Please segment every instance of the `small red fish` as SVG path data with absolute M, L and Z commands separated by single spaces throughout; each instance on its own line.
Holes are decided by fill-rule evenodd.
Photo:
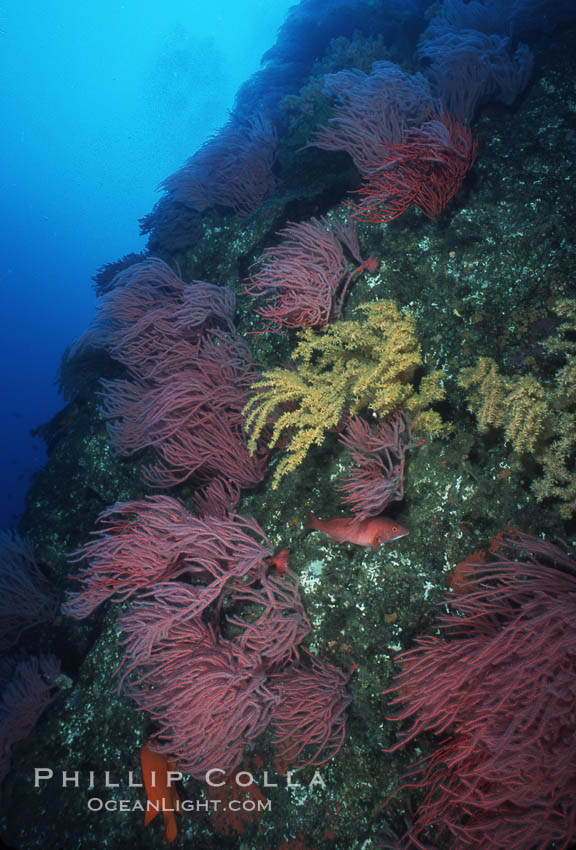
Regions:
M 389 517 L 376 517 L 364 519 L 358 519 L 354 517 L 337 518 L 325 520 L 320 520 L 307 510 L 307 516 L 304 527 L 325 532 L 335 541 L 340 543 L 349 542 L 366 547 L 371 546 L 375 552 L 382 542 L 390 542 L 406 536 L 409 532 L 407 528 Z
M 152 804 L 152 808 L 147 808 L 145 815 L 145 826 L 157 816 L 159 810 L 163 811 L 165 828 L 165 839 L 169 844 L 177 838 L 177 826 L 174 812 L 179 809 L 179 797 L 176 789 L 169 780 L 168 773 L 177 771 L 176 763 L 164 755 L 153 752 L 147 742 L 141 749 L 141 765 L 148 801 Z
M 278 575 L 282 576 L 286 574 L 288 567 L 289 557 L 291 553 L 291 549 L 282 549 L 273 556 L 270 556 L 265 559 L 267 564 L 271 567 L 275 569 Z

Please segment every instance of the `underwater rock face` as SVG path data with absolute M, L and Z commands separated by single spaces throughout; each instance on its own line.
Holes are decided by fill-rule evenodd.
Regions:
M 220 202 L 188 207 L 180 195 L 165 217 L 161 202 L 146 224 L 169 272 L 157 285 L 164 301 L 177 279 L 179 310 L 192 286 L 214 287 L 227 303 L 225 322 L 208 311 L 203 319 L 214 349 L 243 364 L 244 346 L 262 373 L 302 382 L 290 356 L 298 342 L 291 329 L 269 329 L 245 288 L 252 262 L 275 253 L 282 228 L 324 216 L 343 225 L 362 179 L 346 152 L 302 147 L 338 114 L 322 85 L 325 75 L 355 82 L 378 61 L 427 75 L 435 97 L 444 98 L 440 45 L 450 44 L 449 63 L 476 56 L 475 47 L 455 37 L 481 5 L 485 13 L 474 23 L 493 44 L 490 67 L 469 72 L 476 87 L 458 115 L 478 141 L 477 160 L 432 219 L 411 207 L 389 223 L 356 222 L 359 257 L 342 253 L 342 278 L 370 254 L 381 260 L 351 282 L 340 312 L 356 336 L 337 362 L 363 373 L 364 382 L 341 381 L 334 399 L 318 353 L 322 331 L 312 328 L 306 366 L 328 398 L 314 422 L 294 416 L 298 395 L 281 399 L 287 430 L 272 447 L 239 459 L 250 381 L 221 382 L 219 399 L 196 398 L 180 406 L 195 368 L 205 377 L 199 341 L 151 298 L 135 320 L 126 302 L 105 328 L 122 341 L 125 361 L 142 331 L 155 351 L 169 339 L 175 377 L 163 376 L 166 392 L 183 396 L 155 399 L 141 415 L 171 441 L 174 466 L 190 446 L 177 443 L 184 424 L 214 422 L 214 410 L 235 409 L 229 442 L 236 461 L 257 464 L 257 474 L 230 490 L 231 475 L 209 438 L 194 473 L 160 496 L 140 474 L 157 456 L 158 440 L 139 445 L 125 458 L 114 452 L 102 413 L 102 388 L 140 382 L 139 367 L 158 380 L 156 361 L 141 350 L 130 374 L 102 350 L 90 357 L 72 354 L 62 373 L 72 408 L 47 428 L 51 457 L 30 490 L 20 531 L 30 537 L 39 566 L 60 596 L 80 589 L 67 555 L 80 547 L 93 564 L 80 578 L 96 604 L 62 612 L 23 636 L 18 651 L 55 653 L 68 679 L 24 742 L 17 743 L 2 791 L 0 834 L 14 848 L 157 847 L 164 837 L 160 816 L 144 827 L 141 747 L 149 740 L 172 766 L 178 743 L 195 743 L 186 754 L 175 845 L 263 850 L 388 847 L 419 822 L 414 815 L 429 789 L 401 789 L 402 777 L 418 755 L 435 758 L 435 736 L 397 747 L 402 731 L 381 691 L 394 686 L 397 652 L 434 640 L 437 609 L 449 586 L 464 607 L 476 568 L 497 559 L 506 526 L 569 542 L 574 533 L 570 496 L 574 337 L 568 303 L 573 292 L 574 210 L 568 187 L 576 170 L 571 82 L 576 73 L 576 38 L 567 4 L 514 4 L 518 17 L 510 22 L 510 4 L 446 2 L 429 25 L 421 2 L 304 3 L 294 8 L 263 69 L 241 91 L 231 121 L 245 120 L 252 109 L 267 110 L 279 143 L 247 205 Z M 366 410 L 375 384 L 366 377 L 372 358 L 355 309 L 361 304 L 389 304 L 391 320 L 412 329 L 395 347 L 388 377 L 429 401 L 443 436 L 418 431 L 418 408 L 396 414 L 409 431 L 405 446 L 383 438 L 388 420 Z M 516 447 L 506 431 L 503 388 L 497 379 L 483 387 L 483 419 L 461 376 L 476 375 L 480 358 L 491 358 L 509 393 L 529 380 L 544 393 L 539 438 Z M 332 519 L 347 515 L 341 481 L 352 481 L 363 521 L 381 513 L 410 534 L 388 545 L 365 548 L 304 531 L 307 510 Z M 543 494 L 534 483 L 544 480 L 550 410 L 562 417 L 567 481 Z M 549 542 L 508 533 L 506 540 L 524 541 L 525 552 L 552 559 L 560 582 L 573 581 L 571 552 L 554 553 Z M 99 284 L 103 298 L 126 295 L 140 265 L 162 261 L 135 255 Z M 527 818 L 520 836 L 492 846 L 530 849 L 532 839 L 563 841 L 565 825 L 548 834 Z M 455 848 L 441 815 L 422 824 L 424 847 Z M 236 523 L 252 534 L 223 549 L 205 530 Z M 438 152 L 411 136 L 423 174 Z M 301 449 L 301 464 L 277 476 L 292 445 Z M 402 668 L 403 700 L 412 699 L 409 660 Z M 506 34 L 512 25 L 528 45 L 521 55 Z M 391 182 L 405 178 L 399 158 L 386 170 Z M 338 337 L 338 316 L 326 314 L 329 339 Z M 260 424 L 271 435 L 278 413 L 270 410 Z M 162 523 L 145 520 L 153 505 L 162 505 Z M 303 442 L 302 433 L 312 423 L 316 438 Z M 346 416 L 327 418 L 345 400 Z M 107 569 L 93 566 L 105 548 Z M 241 352 L 229 350 L 229 337 L 240 340 Z M 183 728 L 192 706 L 193 735 Z M 200 774 L 212 765 L 213 786 Z M 355 427 L 363 449 L 349 442 Z M 444 105 L 460 103 L 451 90 Z

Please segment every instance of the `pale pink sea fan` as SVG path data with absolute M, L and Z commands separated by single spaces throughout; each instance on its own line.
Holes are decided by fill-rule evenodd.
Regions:
M 161 187 L 172 202 L 180 203 L 199 212 L 204 212 L 215 206 L 229 207 L 242 218 L 250 215 L 274 189 L 275 181 L 272 171 L 278 142 L 276 130 L 271 121 L 262 114 L 257 114 L 244 123 L 232 119 L 204 143 L 200 149 L 178 170 L 163 181 Z
M 254 271 L 245 284 L 246 293 L 265 300 L 265 305 L 257 310 L 273 330 L 288 327 L 324 325 L 332 320 L 340 317 L 343 303 L 350 281 L 365 269 L 375 271 L 379 264 L 372 256 L 363 261 L 354 224 L 349 221 L 330 220 L 325 217 L 298 223 L 291 223 L 279 233 L 279 244 L 266 249 L 253 267 Z M 351 270 L 344 247 L 357 265 Z

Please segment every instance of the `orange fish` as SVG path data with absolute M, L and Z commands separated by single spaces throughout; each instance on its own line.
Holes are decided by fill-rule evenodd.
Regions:
M 267 564 L 271 567 L 275 569 L 277 573 L 281 576 L 286 574 L 288 567 L 289 557 L 291 553 L 291 549 L 282 549 L 273 556 L 270 556 L 265 559 Z
M 382 542 L 390 542 L 406 536 L 409 532 L 407 528 L 389 517 L 377 517 L 362 519 L 358 519 L 354 517 L 337 518 L 326 520 L 321 520 L 314 516 L 311 512 L 307 511 L 307 516 L 304 527 L 325 532 L 335 541 L 340 543 L 349 542 L 366 547 L 371 546 L 375 552 Z
M 169 785 L 168 778 L 168 773 L 177 770 L 175 762 L 164 755 L 151 751 L 147 742 L 141 749 L 141 765 L 147 797 L 152 807 L 146 809 L 145 818 L 145 825 L 149 824 L 156 816 L 160 810 L 164 813 L 165 838 L 170 844 L 177 838 L 177 826 L 174 812 L 179 809 L 179 797 L 173 783 Z

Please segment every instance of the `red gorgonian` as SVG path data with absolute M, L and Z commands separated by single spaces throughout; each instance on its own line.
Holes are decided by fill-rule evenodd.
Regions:
M 359 220 L 375 223 L 389 222 L 404 213 L 412 204 L 430 218 L 438 217 L 460 188 L 467 173 L 475 161 L 477 146 L 469 127 L 443 113 L 410 132 L 400 143 L 387 146 L 379 159 L 366 165 L 363 185 L 356 193 L 360 198 L 359 202 L 349 202 L 353 217 Z
M 446 600 L 450 612 L 439 617 L 440 634 L 417 638 L 415 647 L 399 657 L 403 669 L 388 692 L 395 694 L 392 704 L 401 708 L 394 721 L 411 720 L 395 750 L 422 733 L 432 733 L 440 739 L 432 754 L 418 761 L 405 777 L 405 786 L 423 789 L 424 796 L 407 835 L 418 843 L 418 835 L 431 826 L 456 839 L 453 847 L 489 850 L 521 850 L 570 845 L 576 834 L 576 559 L 571 550 L 521 532 L 500 541 L 485 563 L 469 558 L 466 580 Z
M 373 255 L 363 260 L 354 223 L 322 218 L 299 223 L 292 223 L 280 232 L 281 240 L 279 244 L 266 249 L 253 267 L 253 274 L 245 283 L 245 291 L 252 296 L 265 299 L 265 305 L 256 311 L 265 319 L 271 330 L 309 326 L 321 326 L 341 317 L 344 300 L 350 283 L 365 270 L 373 273 L 379 268 L 379 262 Z M 349 257 L 357 264 L 352 269 Z

